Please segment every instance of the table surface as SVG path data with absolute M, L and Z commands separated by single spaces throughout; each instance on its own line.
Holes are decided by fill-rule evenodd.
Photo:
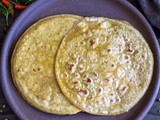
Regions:
M 0 120 L 18 120 L 17 116 L 14 113 L 8 105 L 8 104 L 3 94 L 1 87 L 0 88 Z M 144 119 L 145 120 L 160 120 L 160 112 L 158 112 L 160 109 L 160 101 L 158 101 L 158 98 L 160 98 L 160 90 L 156 100 L 155 101 L 152 107 Z M 0 14 L 0 48 L 2 48 L 2 46 L 3 42 L 8 30 L 9 29 L 5 27 L 6 25 L 4 16 Z M 143 13 L 141 10 L 141 9 L 137 1 L 135 0 L 127 0 L 130 2 L 136 7 Z M 154 30 L 157 37 L 159 44 L 160 42 L 160 30 L 156 29 L 158 28 L 153 27 Z M 20 13 L 19 11 L 16 11 L 15 16 L 17 17 Z M 13 24 L 14 21 L 11 18 L 10 20 L 10 24 Z

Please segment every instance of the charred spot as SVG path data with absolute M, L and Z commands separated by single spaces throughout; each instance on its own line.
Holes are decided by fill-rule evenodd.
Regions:
M 109 82 L 109 78 L 104 79 L 107 81 L 105 82 Z
M 110 99 L 110 102 L 113 103 L 113 99 Z
M 133 67 L 137 68 L 140 67 L 138 65 L 138 64 Z
M 83 78 L 86 78 L 87 76 L 88 75 L 84 74 Z
M 88 83 L 91 83 L 91 79 L 89 77 L 87 80 Z
M 19 72 L 20 72 L 20 69 L 16 70 Z
M 92 39 L 90 42 L 90 46 L 93 46 L 95 43 Z
M 89 96 L 88 99 L 93 99 L 93 97 L 91 96 Z
M 81 41 L 80 44 L 83 45 L 86 43 L 83 41 Z
M 123 36 L 125 42 L 126 40 L 126 42 L 129 41 L 126 36 Z
M 102 96 L 102 100 L 105 100 L 104 96 L 103 98 Z
M 97 101 L 95 102 L 98 104 L 101 102 Z
M 129 78 L 129 82 L 132 82 L 134 80 L 130 79 Z
M 76 81 L 72 83 L 77 84 L 79 83 Z
M 96 78 L 98 75 L 97 73 L 93 73 L 93 74 Z
M 140 52 L 137 50 L 136 49 L 134 53 L 137 54 Z
M 34 72 L 37 72 L 35 71 L 37 70 L 33 69 Z
M 68 69 L 71 71 L 74 66 L 74 64 L 68 64 Z
M 129 56 L 126 56 L 123 58 L 128 59 L 129 59 Z
M 144 59 L 146 57 L 143 55 L 140 56 Z
M 115 94 L 112 93 L 109 95 L 113 96 Z
M 128 48 L 127 52 L 133 52 L 133 50 L 129 49 Z
M 77 74 L 74 76 L 78 77 L 80 75 Z
M 119 102 L 121 100 L 118 98 L 116 98 L 116 102 Z
M 128 42 L 127 47 L 130 48 L 131 46 L 130 42 L 129 44 Z
M 83 67 L 79 67 L 79 70 L 83 70 Z
M 127 52 L 133 52 L 133 50 L 131 50 L 131 44 L 129 42 L 127 45 Z
M 66 72 L 65 74 L 66 78 L 68 75 Z
M 83 89 L 76 91 L 82 93 L 86 95 L 87 94 L 87 90 L 81 90 Z
M 138 72 L 135 74 L 138 76 L 140 76 L 140 73 Z
M 123 87 L 119 90 L 123 92 L 124 90 L 125 92 L 126 87 Z
M 81 60 L 82 58 L 83 57 L 78 57 L 78 60 Z
M 85 88 L 86 87 L 90 86 L 88 84 L 84 84 Z
M 108 49 L 107 52 L 111 52 L 111 49 Z
M 98 92 L 101 93 L 102 91 L 101 87 L 100 89 L 99 87 Z
M 39 71 L 42 69 L 40 68 L 36 69 Z
M 129 41 L 126 37 L 124 40 L 125 41 L 127 41 L 125 42 Z
M 116 65 L 112 64 L 111 67 L 114 67 Z
M 139 86 L 137 87 L 142 87 L 142 83 L 141 83 L 137 85 Z

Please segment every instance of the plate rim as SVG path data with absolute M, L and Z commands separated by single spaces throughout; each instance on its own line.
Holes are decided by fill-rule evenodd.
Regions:
M 20 21 L 25 18 L 26 14 L 30 13 L 30 11 L 34 10 L 38 7 L 43 5 L 41 4 L 46 1 L 43 0 L 38 0 L 33 3 L 20 14 L 14 22 L 4 40 L 3 45 L 1 51 L 1 58 L 0 64 L 1 64 L 0 68 L 1 76 L 1 84 L 2 90 L 7 101 L 7 102 L 11 108 L 13 112 L 17 115 L 17 117 L 23 120 L 25 120 L 24 116 L 22 112 L 18 112 L 20 111 L 13 103 L 9 94 L 6 89 L 8 89 L 5 86 L 6 82 L 5 84 L 7 78 L 8 72 L 3 73 L 3 71 L 7 71 L 7 66 L 8 63 L 5 62 L 8 55 L 5 54 L 7 51 L 9 39 L 12 39 L 9 37 L 13 35 L 12 31 L 15 31 L 17 25 L 21 24 Z M 134 6 L 128 1 L 124 0 L 117 0 L 117 2 L 118 2 L 129 8 L 138 16 L 139 16 L 139 18 L 143 20 L 153 36 L 153 39 L 155 39 L 154 44 L 158 51 L 160 51 L 160 48 L 155 34 L 151 26 L 148 22 L 147 20 L 138 9 Z M 147 105 L 145 106 L 145 110 L 142 111 L 137 117 L 138 120 L 140 119 L 140 120 L 144 118 L 152 106 L 157 96 L 159 90 L 160 84 L 160 76 L 158 73 L 157 80 L 157 84 L 155 83 L 156 84 L 154 90 L 154 94 L 153 94 L 151 99 Z M 160 73 L 160 64 L 158 64 L 158 70 Z M 160 62 L 160 56 L 158 53 L 157 57 Z M 58 0 L 54 0 L 55 2 Z

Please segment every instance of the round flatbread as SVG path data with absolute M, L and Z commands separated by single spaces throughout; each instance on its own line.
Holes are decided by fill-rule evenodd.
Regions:
M 55 77 L 54 70 L 54 63 L 56 54 L 60 43 L 62 39 L 68 32 L 73 26 L 76 22 L 82 19 L 82 17 L 73 15 L 69 15 L 65 14 L 67 15 L 59 15 L 48 17 L 39 21 L 29 28 L 23 35 L 19 40 L 15 48 L 12 56 L 11 67 L 13 79 L 15 85 L 18 89 L 18 90 L 24 98 L 28 103 L 42 111 L 50 113 L 61 114 L 74 114 L 80 111 L 80 110 L 70 103 L 63 95 L 60 90 Z
M 152 75 L 154 62 L 152 53 L 148 45 L 142 35 L 133 27 L 129 23 L 125 22 L 102 18 L 90 17 L 92 18 L 86 18 L 79 22 L 67 35 L 63 40 L 57 53 L 55 69 L 58 83 L 63 93 L 74 105 L 78 107 L 82 110 L 92 114 L 101 115 L 114 115 L 118 114 L 123 113 L 131 109 L 142 97 L 145 93 L 150 83 Z

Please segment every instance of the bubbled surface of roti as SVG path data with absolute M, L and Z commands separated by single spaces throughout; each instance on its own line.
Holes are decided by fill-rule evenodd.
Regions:
M 12 58 L 11 64 L 13 80 L 18 90 L 26 101 L 33 106 L 45 112 L 59 114 L 74 114 L 81 111 L 77 108 L 66 99 L 61 92 L 57 83 L 56 78 L 54 72 L 54 63 L 56 54 L 60 43 L 62 39 L 68 32 L 73 26 L 76 22 L 82 19 L 82 17 L 73 15 L 69 15 L 65 14 L 67 15 L 59 15 L 48 17 L 39 21 L 29 28 L 22 36 L 17 43 L 13 53 Z
M 56 59 L 56 76 L 61 89 L 64 94 L 74 105 L 78 107 L 82 110 L 89 113 L 99 115 L 114 115 L 126 112 L 130 110 L 144 95 L 150 83 L 153 71 L 153 66 L 154 62 L 152 53 L 147 43 L 139 31 L 129 24 L 129 23 L 121 21 L 103 18 L 90 17 L 92 18 L 86 18 L 79 22 L 67 35 L 63 40 L 58 51 Z

